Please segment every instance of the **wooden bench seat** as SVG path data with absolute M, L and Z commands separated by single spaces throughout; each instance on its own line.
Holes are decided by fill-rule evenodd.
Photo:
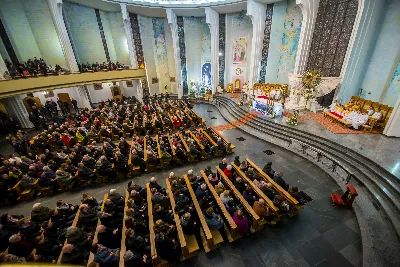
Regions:
M 154 225 L 153 212 L 152 208 L 153 208 L 151 197 L 152 195 L 150 189 L 149 183 L 146 184 L 147 194 L 148 215 L 149 223 L 149 234 L 151 253 L 151 257 L 153 262 L 153 266 L 162 267 L 170 266 L 169 265 L 169 263 L 158 256 L 156 248 L 155 239 Z
M 226 209 L 225 205 L 222 202 L 222 201 L 216 192 L 215 189 L 209 181 L 204 171 L 202 169 L 200 172 L 201 176 L 206 184 L 214 199 L 223 215 L 224 219 L 225 217 L 224 231 L 229 241 L 230 242 L 234 242 L 233 241 L 238 239 L 241 237 L 238 232 L 237 226 L 232 217 Z
M 127 229 L 125 223 L 125 219 L 123 219 L 123 224 L 121 232 L 122 236 L 121 240 L 120 253 L 120 259 L 119 266 L 122 267 L 124 266 L 124 259 L 123 257 L 126 251 L 126 247 L 125 242 L 126 238 L 126 234 L 125 234 Z M 128 190 L 126 190 L 125 197 L 124 215 L 125 215 L 128 208 L 127 202 L 129 199 L 129 194 Z
M 275 225 L 278 220 L 279 222 L 280 217 L 278 214 L 279 208 L 261 191 L 258 187 L 258 186 L 253 183 L 253 181 L 246 176 L 241 169 L 232 162 L 231 163 L 231 164 L 233 168 L 240 178 L 241 177 L 244 181 L 244 182 L 248 184 L 253 190 L 258 197 L 264 200 L 266 205 L 270 208 L 271 213 L 275 215 L 273 220 L 269 222 Z
M 222 151 L 220 151 L 216 142 L 210 137 L 206 131 L 203 131 L 205 130 L 201 128 L 200 130 L 203 135 L 211 144 L 215 149 L 214 154 L 214 156 L 220 156 L 222 153 Z
M 200 231 L 200 236 L 202 239 L 203 246 L 206 253 L 207 253 L 212 250 L 219 247 L 222 243 L 223 242 L 223 238 L 222 237 L 218 237 L 218 235 L 220 235 L 219 231 L 213 233 L 217 236 L 213 236 L 213 235 L 208 226 L 208 225 L 205 220 L 203 212 L 201 209 L 193 189 L 190 183 L 188 176 L 185 173 L 184 178 L 187 186 L 192 200 L 199 217 L 201 223 L 202 229 L 202 231 Z
M 248 158 L 246 158 L 246 160 L 249 166 L 253 168 L 256 174 L 266 181 L 266 182 L 271 183 L 274 189 L 278 194 L 286 199 L 289 203 L 292 208 L 288 213 L 289 216 L 293 216 L 298 213 L 298 211 L 304 208 L 304 205 L 301 205 L 294 197 L 290 195 L 290 193 L 285 190 L 270 177 L 265 173 L 264 173 L 260 167 L 259 167 L 253 162 Z
M 250 230 L 252 231 L 256 231 L 260 229 L 261 222 L 261 219 L 255 212 L 249 204 L 243 197 L 241 193 L 240 193 L 229 179 L 219 167 L 218 166 L 216 167 L 217 171 L 224 182 L 230 189 L 234 194 L 235 196 L 240 202 L 248 213 L 253 217 L 253 222 L 252 226 Z
M 166 185 L 167 191 L 170 201 L 172 210 L 174 213 L 174 219 L 176 226 L 180 243 L 182 254 L 185 260 L 186 259 L 196 255 L 199 250 L 200 249 L 196 238 L 195 235 L 185 235 L 183 232 L 179 216 L 175 212 L 175 205 L 176 207 L 175 201 L 172 190 L 171 191 L 170 179 L 166 179 Z
M 184 148 L 188 157 L 188 161 L 191 162 L 195 161 L 195 157 L 192 155 L 191 154 L 188 146 L 186 142 L 181 133 L 180 131 L 178 134 L 182 142 Z
M 207 159 L 208 157 L 207 152 L 206 154 L 205 149 L 204 147 L 197 138 L 192 132 L 191 130 L 188 130 L 189 133 L 192 138 L 193 138 L 197 145 L 200 150 L 201 154 L 201 158 L 203 159 Z
M 232 143 L 227 140 L 224 136 L 217 131 L 212 128 L 213 127 L 209 127 L 210 130 L 217 136 L 221 138 L 221 139 L 225 144 L 227 148 L 227 152 L 228 154 L 232 154 L 235 147 Z

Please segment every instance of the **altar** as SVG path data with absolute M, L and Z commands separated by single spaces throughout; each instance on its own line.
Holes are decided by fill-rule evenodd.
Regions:
M 252 108 L 264 114 L 264 115 L 269 115 L 273 114 L 276 116 L 278 116 L 282 115 L 283 111 L 283 105 L 279 102 L 272 99 L 269 99 L 268 96 L 258 96 L 258 97 L 254 99 L 252 104 Z

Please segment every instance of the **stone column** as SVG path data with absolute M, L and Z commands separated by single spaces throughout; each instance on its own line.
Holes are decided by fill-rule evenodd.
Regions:
M 181 63 L 180 54 L 179 41 L 178 32 L 177 17 L 173 10 L 171 9 L 166 9 L 167 15 L 168 24 L 170 25 L 172 33 L 172 39 L 173 43 L 174 55 L 176 74 L 176 81 L 178 94 L 178 98 L 181 98 L 183 95 L 183 89 L 181 73 Z
M 5 80 L 4 74 L 7 70 L 8 71 L 7 67 L 3 59 L 1 53 L 0 56 L 0 80 Z
M 71 72 L 77 72 L 79 71 L 77 63 L 73 49 L 71 43 L 64 20 L 62 12 L 62 8 L 63 0 L 47 0 L 49 8 L 55 27 L 58 37 L 60 41 L 63 53 L 66 60 L 68 67 Z
M 129 13 L 127 10 L 126 4 L 120 4 L 123 21 L 125 33 L 127 40 L 128 47 L 130 59 L 130 64 L 132 69 L 137 69 L 138 67 L 135 46 L 133 42 L 133 38 L 132 29 L 130 21 Z
M 294 74 L 301 74 L 305 71 L 312 41 L 315 23 L 317 18 L 318 9 L 320 0 L 296 0 L 296 4 L 301 8 L 303 16 L 302 26 L 300 36 L 295 65 Z
M 396 137 L 400 137 L 400 98 L 399 96 L 396 104 L 389 119 L 385 128 L 383 132 L 384 135 L 389 136 Z
M 21 128 L 33 128 L 34 126 L 30 120 L 29 119 L 29 115 L 27 111 L 23 102 L 23 95 L 19 95 L 15 96 L 9 97 L 2 101 L 5 106 L 8 113 L 12 118 L 18 121 Z
M 206 15 L 206 22 L 210 28 L 211 38 L 211 65 L 212 83 L 211 81 L 212 87 L 212 93 L 215 94 L 219 79 L 219 14 L 214 10 L 210 7 L 206 7 L 205 9 Z
M 252 88 L 253 84 L 258 82 L 259 69 L 261 60 L 261 54 L 263 45 L 263 41 L 265 24 L 266 12 L 266 8 L 263 4 L 259 3 L 254 0 L 247 0 L 247 14 L 251 19 L 253 28 L 253 32 L 251 44 L 251 52 L 249 62 L 249 75 L 248 79 L 250 88 Z

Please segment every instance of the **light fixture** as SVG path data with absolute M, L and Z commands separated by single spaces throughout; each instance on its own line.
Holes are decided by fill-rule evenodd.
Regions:
M 219 52 L 219 56 L 222 56 L 224 54 L 221 52 Z

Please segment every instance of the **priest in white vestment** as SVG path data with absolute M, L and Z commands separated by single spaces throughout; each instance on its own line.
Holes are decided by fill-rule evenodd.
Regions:
M 371 117 L 377 120 L 380 120 L 382 117 L 382 113 L 378 111 L 374 113 L 373 114 Z

